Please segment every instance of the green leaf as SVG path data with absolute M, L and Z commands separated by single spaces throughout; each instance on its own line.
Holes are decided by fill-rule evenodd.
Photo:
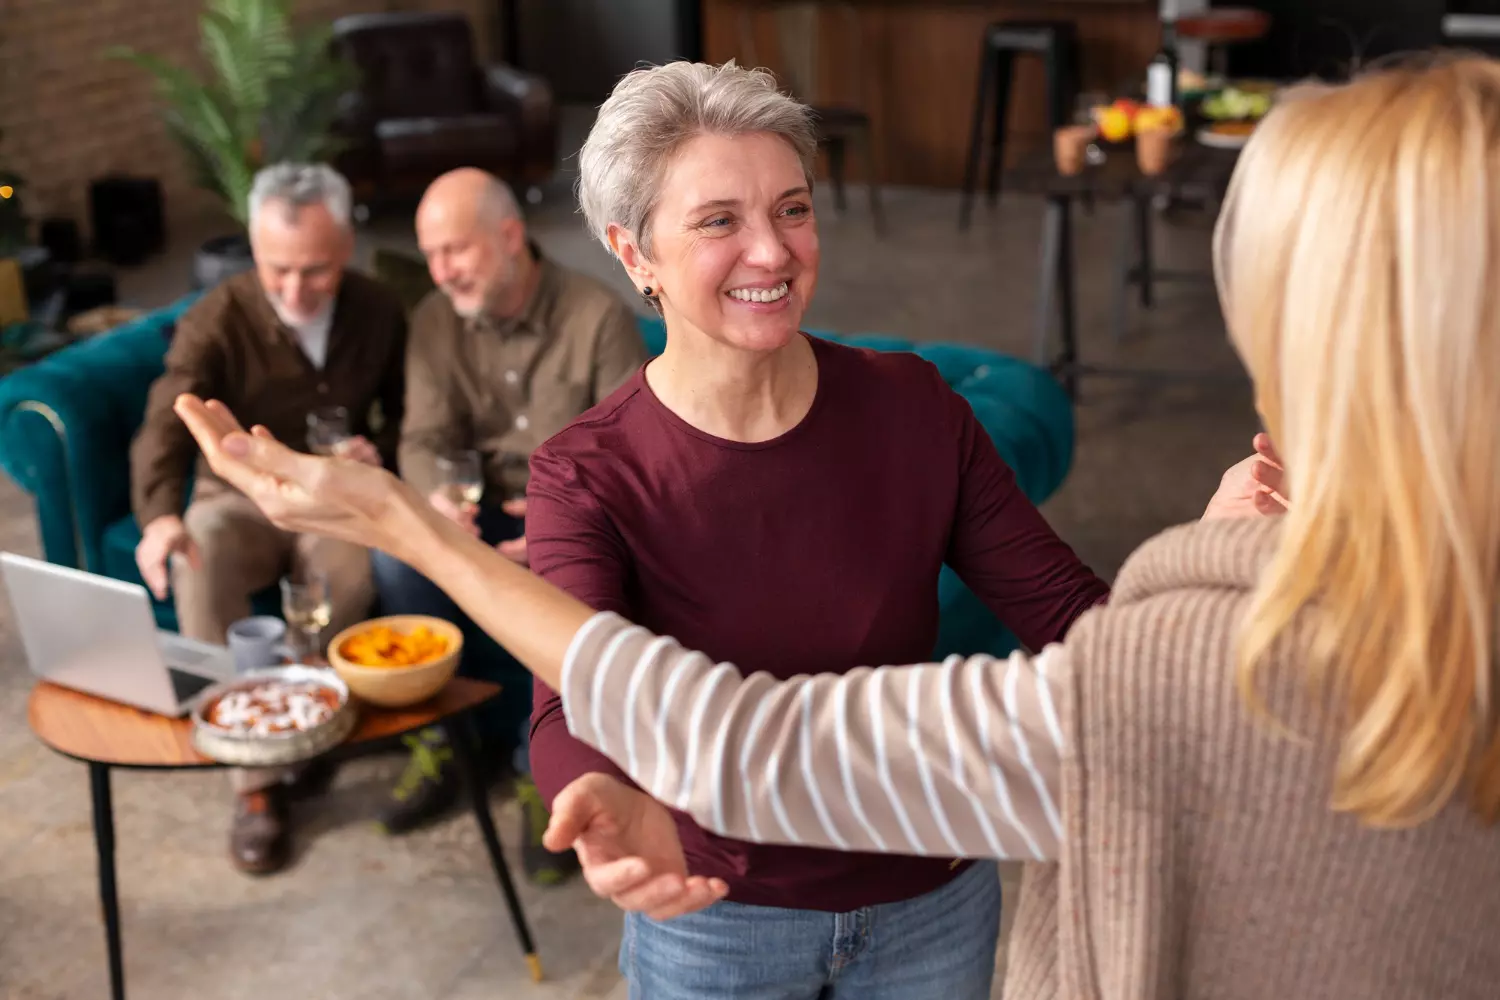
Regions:
M 354 67 L 331 56 L 331 26 L 324 24 L 299 33 L 292 28 L 286 0 L 206 0 L 199 19 L 200 45 L 211 71 L 208 80 L 154 55 L 120 47 L 106 49 L 106 56 L 129 61 L 151 76 L 162 120 L 188 162 L 199 185 L 219 196 L 234 217 L 245 222 L 248 194 L 256 171 L 262 164 L 286 160 L 315 161 L 333 156 L 342 146 L 332 135 L 341 96 L 359 83 Z

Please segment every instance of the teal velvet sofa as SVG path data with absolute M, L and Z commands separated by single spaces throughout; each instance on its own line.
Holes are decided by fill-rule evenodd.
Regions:
M 126 325 L 64 349 L 0 379 L 0 468 L 34 499 L 43 552 L 50 562 L 79 567 L 117 579 L 140 582 L 133 555 L 140 535 L 129 504 L 128 448 L 142 417 L 149 384 L 163 371 L 163 358 L 175 320 L 195 297 L 189 296 Z M 971 407 L 1032 502 L 1041 503 L 1062 484 L 1071 466 L 1074 436 L 1073 409 L 1065 393 L 1047 372 L 1026 362 L 982 348 L 946 343 L 918 344 L 875 334 L 844 335 L 814 330 L 818 336 L 854 346 L 914 352 L 932 362 Z M 1015 640 L 951 571 L 945 568 L 939 586 L 941 623 L 936 655 L 987 651 L 1002 656 L 1015 648 Z M 661 352 L 666 332 L 659 318 L 641 318 L 640 331 L 651 354 Z M 279 613 L 274 589 L 255 597 L 258 612 Z M 156 602 L 156 616 L 163 628 L 176 627 L 170 602 Z

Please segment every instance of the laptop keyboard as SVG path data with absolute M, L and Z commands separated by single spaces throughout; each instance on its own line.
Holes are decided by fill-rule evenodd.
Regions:
M 212 684 L 215 680 L 181 671 L 169 667 L 168 671 L 175 695 L 179 703 L 185 702 Z
M 212 658 L 213 654 L 191 647 L 173 644 L 168 646 L 164 653 L 170 664 L 186 667 L 194 667 L 200 665 Z

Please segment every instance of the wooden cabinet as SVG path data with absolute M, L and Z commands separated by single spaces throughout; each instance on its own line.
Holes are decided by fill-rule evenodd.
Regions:
M 797 95 L 811 103 L 860 105 L 871 115 L 885 183 L 957 188 L 961 183 L 978 78 L 983 28 L 1000 19 L 1066 19 L 1078 25 L 1084 89 L 1109 91 L 1139 81 L 1161 38 L 1156 3 L 1139 0 L 1084 2 L 999 2 L 980 0 L 853 0 L 846 12 L 833 3 L 819 5 L 816 16 L 817 93 Z M 704 57 L 715 64 L 733 58 L 747 65 L 753 52 L 755 63 L 786 75 L 777 19 L 786 14 L 762 0 L 703 0 Z M 1037 60 L 1020 58 L 1011 95 L 1009 156 L 1048 141 L 1043 72 Z M 741 3 L 750 3 L 748 45 L 742 21 Z

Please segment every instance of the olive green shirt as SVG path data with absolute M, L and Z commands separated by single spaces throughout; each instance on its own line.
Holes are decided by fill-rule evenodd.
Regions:
M 406 397 L 399 453 L 400 474 L 425 494 L 442 484 L 436 470 L 437 456 L 471 448 L 483 456 L 486 504 L 524 492 L 531 451 L 623 384 L 646 361 L 647 353 L 634 316 L 622 299 L 602 282 L 539 258 L 539 283 L 521 315 L 507 320 L 461 318 L 440 290 L 429 293 L 413 312 L 407 352 Z

